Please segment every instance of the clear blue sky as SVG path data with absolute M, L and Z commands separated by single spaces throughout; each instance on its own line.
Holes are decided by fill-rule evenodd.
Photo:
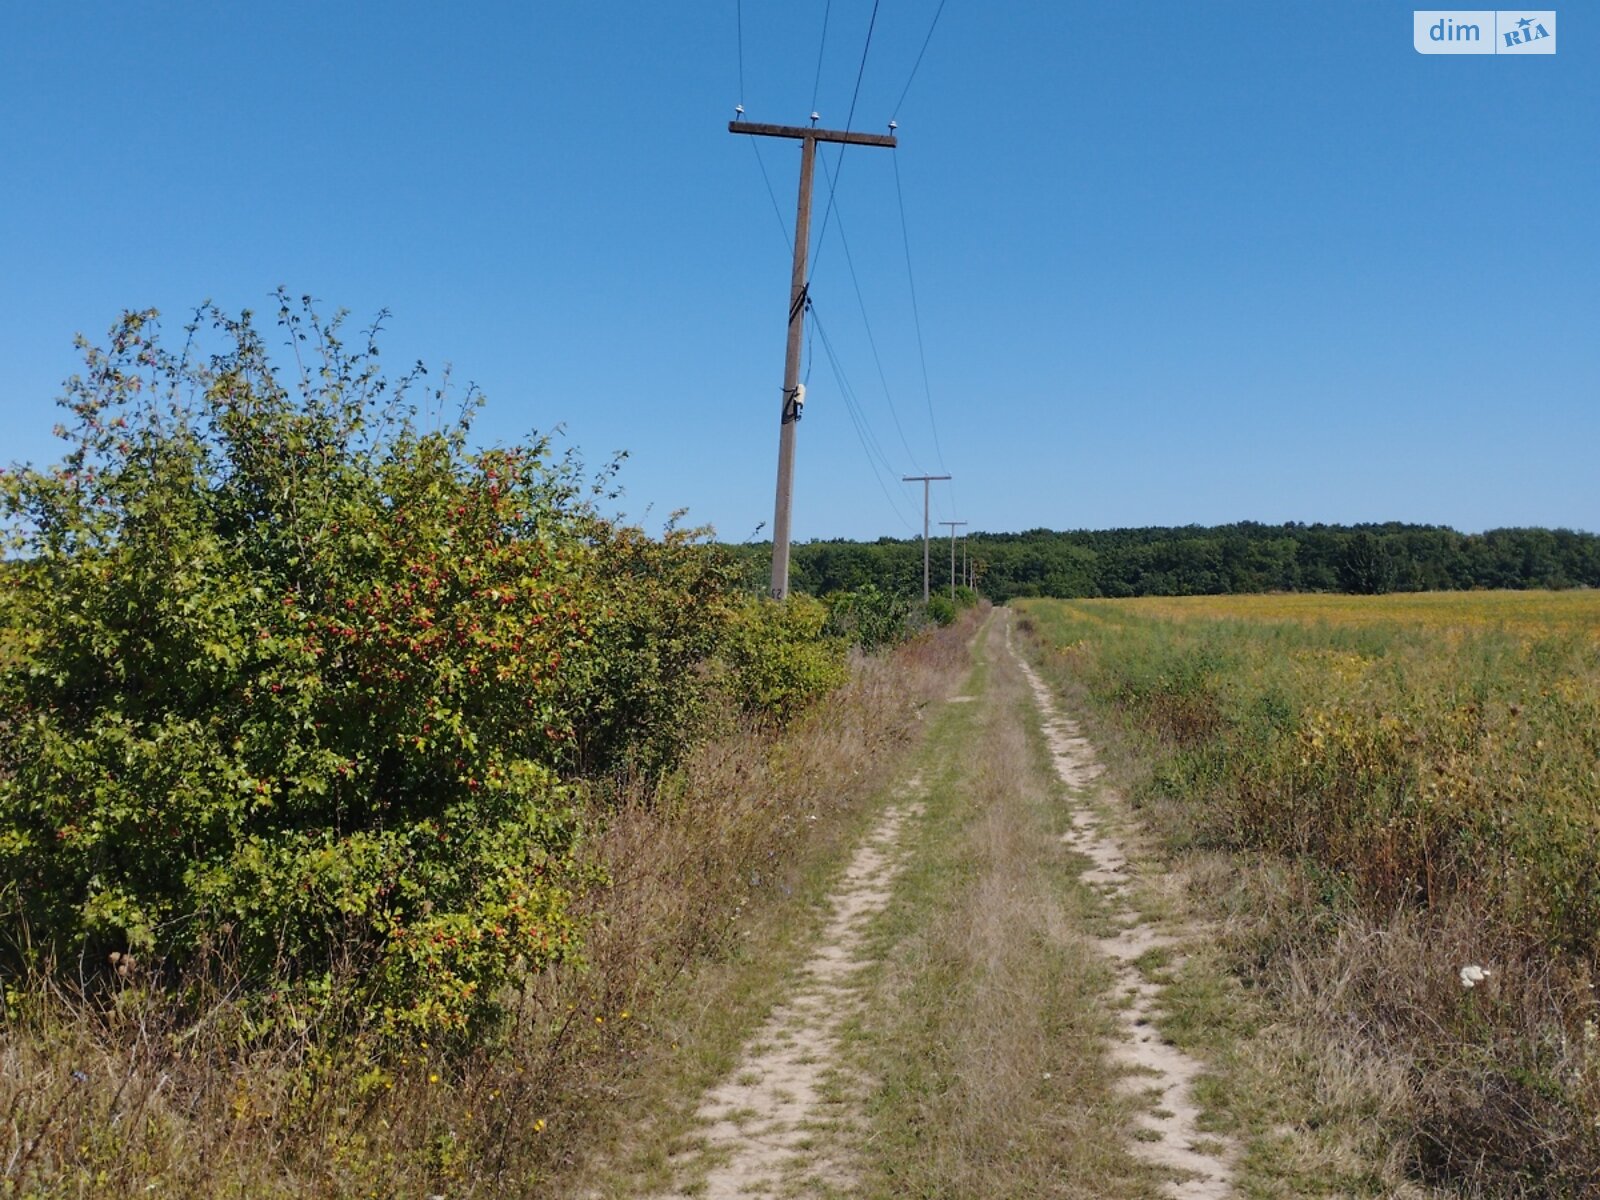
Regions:
M 867 457 L 819 341 L 799 437 L 796 537 L 906 535 L 921 496 L 897 474 L 948 469 L 957 479 L 935 511 L 989 530 L 1257 520 L 1445 522 L 1467 530 L 1534 523 L 1600 529 L 1600 62 L 1593 5 L 1562 8 L 1555 57 L 1418 56 L 1410 7 L 1392 3 L 1121 0 L 1114 4 L 948 1 L 908 97 L 894 113 L 938 0 L 881 0 L 853 125 L 875 131 L 899 116 L 899 150 L 848 150 L 812 286 L 818 312 L 886 463 Z M 266 311 L 277 283 L 366 317 L 391 308 L 388 360 L 449 363 L 489 395 L 479 434 L 497 442 L 560 423 L 592 459 L 627 447 L 627 509 L 655 524 L 679 506 L 738 541 L 771 516 L 789 255 L 749 139 L 725 132 L 737 101 L 751 120 L 802 124 L 815 102 L 827 126 L 844 124 L 873 4 L 866 0 L 829 0 L 743 0 L 743 93 L 733 0 L 652 3 L 67 3 L 0 9 L 0 461 L 54 458 L 54 396 L 76 365 L 72 334 L 101 335 L 122 308 L 158 306 L 173 331 L 200 299 Z M 786 223 L 793 220 L 797 149 L 765 139 L 760 149 Z M 932 396 L 923 389 L 891 155 L 897 156 Z M 889 388 L 881 384 L 838 233 L 844 231 Z

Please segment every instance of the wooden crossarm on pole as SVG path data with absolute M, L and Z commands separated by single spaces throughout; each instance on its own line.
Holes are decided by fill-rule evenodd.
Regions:
M 893 148 L 898 144 L 895 136 L 851 131 L 831 130 L 805 126 L 797 127 L 739 121 L 729 121 L 729 132 L 760 136 L 778 137 L 802 140 L 809 139 L 821 142 L 863 145 Z

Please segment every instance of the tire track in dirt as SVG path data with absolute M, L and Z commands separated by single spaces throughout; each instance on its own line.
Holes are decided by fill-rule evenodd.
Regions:
M 855 1174 L 848 1156 L 849 1139 L 838 1134 L 845 1123 L 857 1118 L 866 1083 L 846 1067 L 840 1045 L 840 1028 L 865 1002 L 855 975 L 870 963 L 862 951 L 868 924 L 887 905 L 899 866 L 899 845 L 904 825 L 921 814 L 919 778 L 904 787 L 855 854 L 831 897 L 832 913 L 788 998 L 773 1009 L 761 1029 L 744 1047 L 736 1070 L 702 1097 L 697 1109 L 698 1145 L 672 1158 L 677 1190 L 657 1200 L 693 1196 L 701 1200 L 748 1200 L 791 1195 L 848 1194 Z
M 1108 1056 L 1127 1071 L 1122 1084 L 1130 1094 L 1155 1093 L 1153 1106 L 1140 1117 L 1140 1126 L 1129 1143 L 1136 1158 L 1181 1174 L 1181 1179 L 1163 1185 L 1168 1194 L 1180 1200 L 1220 1200 L 1232 1194 L 1232 1143 L 1198 1129 L 1199 1110 L 1193 1098 L 1194 1082 L 1203 1070 L 1202 1063 L 1161 1037 L 1153 1024 L 1160 1010 L 1162 988 L 1146 979 L 1134 963 L 1152 949 L 1172 949 L 1177 964 L 1184 930 L 1162 930 L 1140 913 L 1132 902 L 1130 893 L 1137 880 L 1124 841 L 1088 806 L 1080 803 L 1072 817 L 1072 830 L 1061 839 L 1095 864 L 1080 879 L 1097 889 L 1108 903 L 1110 919 L 1120 928 L 1115 936 L 1093 939 L 1115 968 L 1116 989 L 1128 1002 L 1118 1013 L 1122 1036 L 1108 1046 Z M 1032 690 L 1056 772 L 1076 800 L 1084 800 L 1102 772 L 1094 750 L 1075 722 L 1061 712 L 1053 694 L 1013 644 L 1013 621 L 1006 612 L 1005 643 Z M 1117 797 L 1102 791 L 1101 799 L 1114 803 Z

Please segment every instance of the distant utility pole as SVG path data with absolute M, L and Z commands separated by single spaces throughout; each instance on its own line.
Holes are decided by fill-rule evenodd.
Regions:
M 929 519 L 929 486 L 931 481 L 948 481 L 951 475 L 938 475 L 903 476 L 903 482 L 920 481 L 924 482 L 924 578 L 923 599 L 925 605 L 928 601 L 930 594 Z
M 954 602 L 957 576 L 956 571 L 956 527 L 968 525 L 968 521 L 941 521 L 940 523 L 950 527 L 951 546 L 950 555 L 950 594 Z
M 804 393 L 799 381 L 804 313 L 808 303 L 807 259 L 812 185 L 816 145 L 818 141 L 894 148 L 897 143 L 894 136 L 821 129 L 750 123 L 737 118 L 727 126 L 732 133 L 798 139 L 802 144 L 797 218 L 794 233 L 793 256 L 774 521 L 771 593 L 775 599 L 785 599 L 789 590 L 790 535 L 795 429 L 803 407 Z

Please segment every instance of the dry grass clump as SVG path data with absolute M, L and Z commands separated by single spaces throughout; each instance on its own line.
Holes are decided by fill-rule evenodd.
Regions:
M 1406 1177 L 1468 1196 L 1589 1196 L 1600 1194 L 1600 1145 L 1593 1114 L 1600 1113 L 1600 1063 L 1592 966 L 1537 945 L 1495 939 L 1483 915 L 1456 904 L 1434 910 L 1400 909 L 1383 921 L 1354 910 L 1330 918 L 1305 874 L 1257 868 L 1234 871 L 1221 950 L 1233 966 L 1289 1020 L 1271 1032 L 1310 1068 L 1308 1110 L 1345 1123 L 1376 1157 L 1389 1157 Z M 1487 976 L 1465 987 L 1463 970 L 1480 967 Z
M 970 624 L 932 633 L 886 657 L 855 659 L 850 682 L 780 734 L 733 726 L 695 751 L 680 772 L 658 788 L 626 784 L 593 801 L 582 857 L 600 882 L 576 900 L 586 930 L 583 961 L 530 978 L 504 1029 L 464 1055 L 449 1056 L 425 1041 L 380 1059 L 312 1013 L 269 1030 L 246 1026 L 220 949 L 200 975 L 158 987 L 136 963 L 109 1002 L 91 1002 L 41 978 L 7 981 L 0 1056 L 0 1195 L 143 1194 L 256 1197 L 499 1196 L 532 1187 L 556 1194 L 577 1178 L 595 1151 L 616 1143 L 685 1065 L 673 1032 L 692 1028 L 696 986 L 737 990 L 721 967 L 753 922 L 774 920 L 805 874 L 832 857 L 920 729 L 920 710 L 966 669 Z
M 1218 965 L 1249 986 L 1234 1000 L 1194 997 L 1193 1037 L 1231 1005 L 1246 1014 L 1244 1047 L 1215 1043 L 1236 1071 L 1211 1099 L 1254 1133 L 1259 1155 L 1280 1126 L 1307 1132 L 1326 1147 L 1341 1138 L 1413 1182 L 1463 1196 L 1574 1197 L 1600 1195 L 1600 1005 L 1595 996 L 1600 923 L 1600 795 L 1594 770 L 1600 748 L 1600 660 L 1592 636 L 1371 624 L 1356 628 L 1226 620 L 1222 601 L 1215 620 L 1154 621 L 1130 605 L 1078 620 L 1073 606 L 1029 606 L 1056 673 L 1101 715 L 1100 739 L 1112 746 L 1146 815 L 1199 878 L 1193 894 L 1224 917 Z

